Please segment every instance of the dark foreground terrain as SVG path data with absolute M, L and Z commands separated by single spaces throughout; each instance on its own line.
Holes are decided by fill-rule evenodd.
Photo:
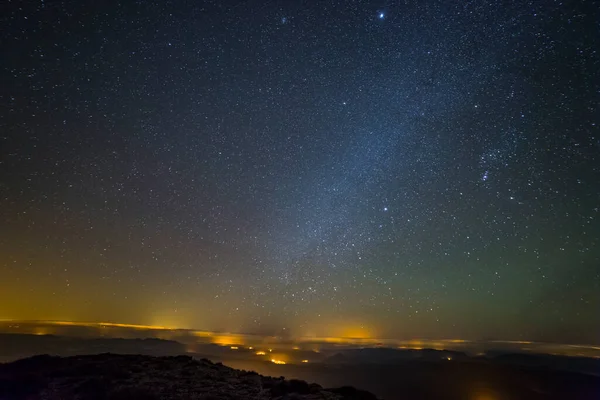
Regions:
M 304 382 L 316 382 L 326 388 L 353 386 L 385 399 L 458 400 L 570 400 L 600 399 L 600 358 L 528 353 L 507 353 L 502 350 L 489 350 L 484 354 L 474 355 L 452 350 L 373 348 L 323 346 L 319 352 L 308 349 L 274 348 L 272 353 L 257 355 L 259 348 L 191 342 L 185 344 L 171 340 L 153 339 L 11 334 L 0 334 L 0 360 L 10 364 L 0 364 L 0 399 L 127 399 L 225 399 L 314 398 L 371 399 L 374 395 L 354 389 L 322 389 Z M 287 360 L 287 364 L 274 364 L 270 358 Z M 37 354 L 49 354 L 62 357 L 33 356 Z M 288 380 L 270 378 L 284 375 Z M 137 354 L 128 356 L 118 356 L 113 354 Z
M 324 389 L 317 384 L 310 384 L 304 381 L 262 376 L 256 373 L 233 369 L 218 363 L 213 363 L 205 359 L 197 360 L 189 356 L 159 357 L 132 355 L 101 354 L 85 356 L 61 357 L 42 355 L 0 365 L 0 400 L 57 400 L 61 399 L 104 400 L 203 399 L 207 400 L 246 399 L 286 399 L 377 400 L 373 394 L 350 387 Z

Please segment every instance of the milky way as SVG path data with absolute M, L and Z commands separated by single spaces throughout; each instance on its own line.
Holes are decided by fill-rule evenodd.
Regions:
M 297 1 L 125 2 L 109 8 L 100 2 L 29 2 L 10 3 L 1 15 L 0 182 L 0 318 L 107 321 L 265 334 L 413 338 L 522 339 L 596 343 L 600 324 L 600 172 L 598 11 L 592 2 L 517 1 L 510 5 L 488 2 L 301 2 Z

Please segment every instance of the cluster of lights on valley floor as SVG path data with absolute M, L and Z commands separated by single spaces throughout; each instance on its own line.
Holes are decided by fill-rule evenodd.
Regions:
M 270 358 L 269 361 L 275 364 L 283 365 L 288 363 L 287 362 L 281 359 L 277 358 Z M 262 350 L 257 350 L 254 354 L 258 356 L 266 356 L 267 352 Z M 231 351 L 232 350 L 238 350 L 241 348 L 238 346 L 230 346 Z M 307 363 L 310 361 L 307 359 L 303 359 L 302 358 L 301 363 Z M 249 346 L 245 349 L 250 350 L 254 350 L 254 346 Z M 300 348 L 296 346 L 292 349 L 296 350 L 300 350 Z M 268 353 L 272 353 L 273 349 L 269 348 Z
M 261 360 L 279 364 L 307 363 L 316 361 L 309 356 L 339 346 L 364 347 L 380 347 L 415 350 L 425 349 L 448 350 L 457 350 L 477 353 L 486 349 L 481 343 L 461 339 L 427 340 L 418 339 L 404 340 L 379 339 L 371 337 L 303 337 L 282 341 L 282 338 L 240 334 L 203 331 L 171 328 L 171 327 L 102 322 L 40 321 L 0 320 L 0 332 L 4 332 L 43 335 L 71 336 L 75 327 L 78 336 L 82 334 L 81 328 L 85 328 L 85 335 L 91 337 L 126 337 L 155 338 L 180 342 L 186 345 L 186 352 L 197 353 L 196 345 L 211 344 L 257 357 Z M 504 346 L 514 350 L 537 352 L 549 354 L 600 358 L 600 346 L 544 343 L 539 343 L 528 341 L 496 341 L 486 344 L 495 347 Z M 443 357 L 450 361 L 452 357 Z

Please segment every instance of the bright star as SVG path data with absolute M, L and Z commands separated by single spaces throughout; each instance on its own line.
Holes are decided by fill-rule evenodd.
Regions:
M 380 19 L 384 19 L 385 17 L 385 15 L 382 11 L 381 14 L 380 12 L 378 16 L 379 18 Z

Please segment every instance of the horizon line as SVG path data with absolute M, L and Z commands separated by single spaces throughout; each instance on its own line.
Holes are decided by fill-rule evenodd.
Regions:
M 442 339 L 418 338 L 403 339 L 397 338 L 375 338 L 345 337 L 325 336 L 321 337 L 315 336 L 298 336 L 294 337 L 289 337 L 290 340 L 314 342 L 343 341 L 354 341 L 365 344 L 375 344 L 389 342 L 411 342 L 434 341 L 457 344 L 474 344 L 493 343 L 516 344 L 533 344 L 556 345 L 564 345 L 576 347 L 585 347 L 600 351 L 600 344 L 586 343 L 566 343 L 545 341 L 541 341 L 498 339 Z M 88 321 L 29 319 L 0 319 L 0 323 L 42 323 L 67 326 L 102 327 L 106 327 L 145 330 L 202 332 L 207 333 L 247 336 L 254 336 L 266 338 L 284 338 L 288 339 L 284 336 L 252 333 L 241 333 L 191 328 L 181 328 L 156 325 L 133 324 L 116 322 L 108 322 L 102 321 L 96 322 Z M 412 344 L 417 345 L 420 343 L 413 343 Z

